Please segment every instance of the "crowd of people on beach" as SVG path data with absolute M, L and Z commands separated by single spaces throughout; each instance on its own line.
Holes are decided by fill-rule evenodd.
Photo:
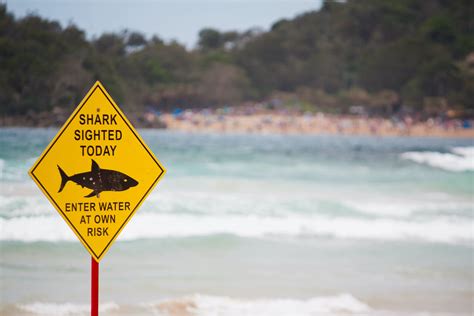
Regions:
M 460 118 L 449 113 L 442 115 L 424 115 L 406 112 L 390 116 L 370 115 L 360 106 L 354 107 L 358 111 L 351 111 L 347 114 L 335 114 L 319 111 L 304 111 L 297 107 L 282 106 L 266 103 L 253 103 L 249 102 L 238 106 L 226 106 L 217 108 L 175 109 L 169 112 L 162 112 L 151 107 L 144 112 L 134 112 L 128 113 L 133 124 L 141 128 L 158 128 L 188 132 L 216 133 L 275 134 L 309 134 L 399 136 L 467 137 L 474 138 L 474 119 Z M 69 113 L 63 109 L 56 108 L 51 112 L 46 112 L 35 115 L 28 115 L 17 118 L 8 117 L 0 118 L 0 126 L 34 126 L 38 127 L 59 126 L 65 121 Z
M 159 124 L 168 129 L 190 132 L 241 133 L 276 134 L 324 134 L 357 135 L 402 136 L 458 136 L 470 137 L 474 136 L 473 120 L 442 117 L 431 117 L 423 119 L 413 115 L 407 114 L 395 116 L 389 118 L 377 117 L 372 117 L 366 114 L 352 114 L 340 115 L 317 112 L 304 112 L 298 109 L 284 108 L 270 108 L 264 104 L 248 104 L 236 107 L 223 107 L 215 109 L 176 109 L 169 113 L 162 113 L 149 111 L 143 116 L 143 121 L 149 125 L 159 122 Z

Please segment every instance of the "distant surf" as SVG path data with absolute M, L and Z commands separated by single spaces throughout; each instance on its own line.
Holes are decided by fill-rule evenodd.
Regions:
M 172 238 L 223 235 L 227 234 L 245 238 L 262 238 L 266 237 L 279 238 L 297 237 L 302 238 L 324 237 L 361 240 L 399 240 L 463 244 L 469 244 L 472 239 L 472 224 L 464 219 L 448 218 L 439 218 L 420 222 L 397 219 L 372 219 L 340 217 L 335 218 L 313 215 L 294 215 L 290 217 L 280 216 L 234 215 L 189 215 L 157 214 L 145 213 L 136 215 L 133 220 L 122 233 L 118 240 L 132 240 L 166 238 Z M 36 216 L 30 217 L 0 218 L 0 226 L 2 230 L 0 234 L 0 240 L 7 241 L 36 242 L 42 241 L 53 242 L 77 240 L 71 230 L 64 224 L 59 216 Z
M 428 165 L 432 167 L 455 172 L 474 171 L 474 147 L 455 147 L 451 149 L 451 153 L 447 153 L 427 151 L 422 151 L 406 152 L 400 155 L 402 159 L 409 160 L 422 164 Z

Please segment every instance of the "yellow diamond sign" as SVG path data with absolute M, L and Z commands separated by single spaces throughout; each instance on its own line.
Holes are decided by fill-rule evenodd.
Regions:
M 30 175 L 97 262 L 103 257 L 119 234 L 144 200 L 164 174 L 165 170 L 99 81 L 97 81 L 31 169 Z

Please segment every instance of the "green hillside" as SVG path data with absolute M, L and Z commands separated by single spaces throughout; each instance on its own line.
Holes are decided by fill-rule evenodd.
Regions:
M 355 0 L 344 2 L 325 2 L 319 11 L 309 12 L 293 19 L 276 22 L 269 31 L 226 32 L 210 29 L 200 30 L 198 47 L 190 51 L 178 42 L 165 42 L 157 37 L 148 39 L 139 33 L 127 31 L 117 34 L 109 33 L 88 41 L 84 32 L 73 25 L 63 28 L 56 22 L 33 16 L 17 19 L 9 13 L 6 5 L 0 5 L 0 115 L 5 116 L 32 115 L 57 109 L 73 109 L 95 80 L 101 80 L 120 105 L 127 111 L 140 111 L 149 107 L 161 110 L 169 110 L 177 107 L 192 108 L 237 105 L 247 101 L 259 101 L 279 98 L 290 105 L 311 111 L 317 110 L 344 113 L 352 106 L 361 105 L 373 114 L 391 115 L 401 110 L 408 110 L 430 115 L 443 113 L 450 109 L 465 116 L 473 116 L 474 106 L 474 7 L 471 1 L 426 1 L 404 0 L 396 1 Z

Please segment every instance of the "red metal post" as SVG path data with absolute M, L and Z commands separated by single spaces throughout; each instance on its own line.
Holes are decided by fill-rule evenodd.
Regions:
M 91 316 L 98 316 L 99 296 L 99 264 L 92 256 L 91 258 Z

